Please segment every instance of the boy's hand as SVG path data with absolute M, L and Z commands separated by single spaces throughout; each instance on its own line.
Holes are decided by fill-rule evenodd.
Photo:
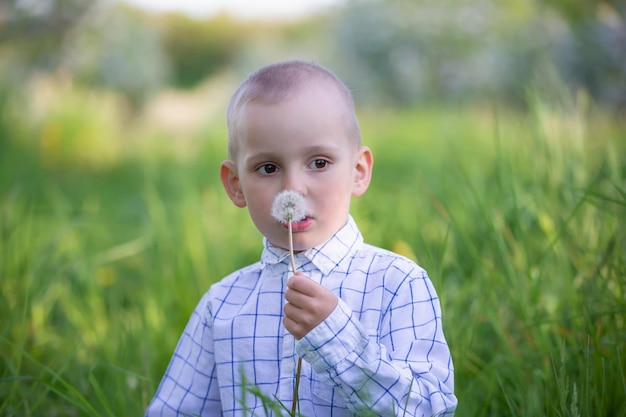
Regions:
M 290 277 L 287 282 L 288 287 L 285 293 L 287 303 L 284 307 L 285 316 L 283 322 L 286 329 L 298 340 L 306 335 L 311 330 L 327 318 L 336 306 L 338 301 L 336 296 L 332 292 L 308 278 L 302 272 L 297 271 L 294 276 Z

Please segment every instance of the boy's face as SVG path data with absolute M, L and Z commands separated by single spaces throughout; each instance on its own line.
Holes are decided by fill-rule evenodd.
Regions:
M 314 83 L 293 96 L 278 103 L 252 103 L 245 106 L 240 112 L 241 124 L 238 136 L 239 150 L 234 162 L 226 161 L 221 166 L 221 179 L 232 201 L 239 207 L 247 207 L 255 226 L 276 246 L 288 249 L 288 232 L 285 226 L 272 217 L 271 210 L 276 194 L 284 190 L 292 190 L 304 195 L 308 216 L 303 220 L 293 224 L 293 235 L 294 250 L 302 251 L 321 244 L 327 240 L 346 223 L 352 196 L 359 196 L 365 192 L 370 182 L 373 160 L 371 152 L 367 147 L 358 148 L 354 141 L 346 135 L 346 112 L 344 103 L 338 93 L 324 85 Z

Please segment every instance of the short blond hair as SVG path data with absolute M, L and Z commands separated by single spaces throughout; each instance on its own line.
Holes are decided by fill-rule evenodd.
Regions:
M 344 102 L 346 110 L 346 134 L 357 146 L 361 146 L 361 134 L 356 115 L 353 97 L 350 91 L 340 78 L 327 68 L 313 62 L 298 60 L 290 60 L 272 64 L 262 67 L 248 76 L 238 87 L 231 98 L 227 110 L 228 146 L 228 158 L 234 161 L 238 150 L 237 136 L 239 131 L 240 114 L 243 107 L 251 103 L 276 103 L 286 99 L 314 81 L 322 81 L 335 88 Z

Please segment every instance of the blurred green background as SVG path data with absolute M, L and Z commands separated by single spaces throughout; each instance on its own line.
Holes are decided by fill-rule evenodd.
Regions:
M 455 361 L 459 416 L 626 416 L 626 3 L 622 1 L 570 0 L 456 0 L 349 0 L 294 20 L 242 19 L 225 13 L 203 17 L 143 10 L 126 4 L 102 0 L 7 0 L 0 7 L 0 416 L 140 416 L 155 390 L 190 313 L 211 283 L 260 257 L 261 239 L 245 212 L 232 206 L 218 180 L 219 163 L 225 158 L 225 110 L 230 94 L 246 74 L 264 64 L 287 58 L 313 59 L 334 70 L 354 92 L 365 143 L 373 149 L 376 161 L 373 182 L 367 194 L 353 202 L 353 213 L 367 241 L 413 258 L 428 270 L 441 298 L 446 335 Z

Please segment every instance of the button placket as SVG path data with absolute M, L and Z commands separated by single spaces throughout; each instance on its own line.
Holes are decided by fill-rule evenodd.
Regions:
M 297 357 L 295 350 L 295 338 L 282 326 L 281 342 L 281 356 L 279 366 L 279 382 L 278 397 L 285 406 L 290 406 L 293 393 L 293 387 L 295 375 L 295 369 Z M 286 288 L 286 281 L 291 274 L 287 264 L 282 262 L 271 266 L 272 273 L 280 276 L 283 294 Z M 283 295 L 282 306 L 286 303 Z

